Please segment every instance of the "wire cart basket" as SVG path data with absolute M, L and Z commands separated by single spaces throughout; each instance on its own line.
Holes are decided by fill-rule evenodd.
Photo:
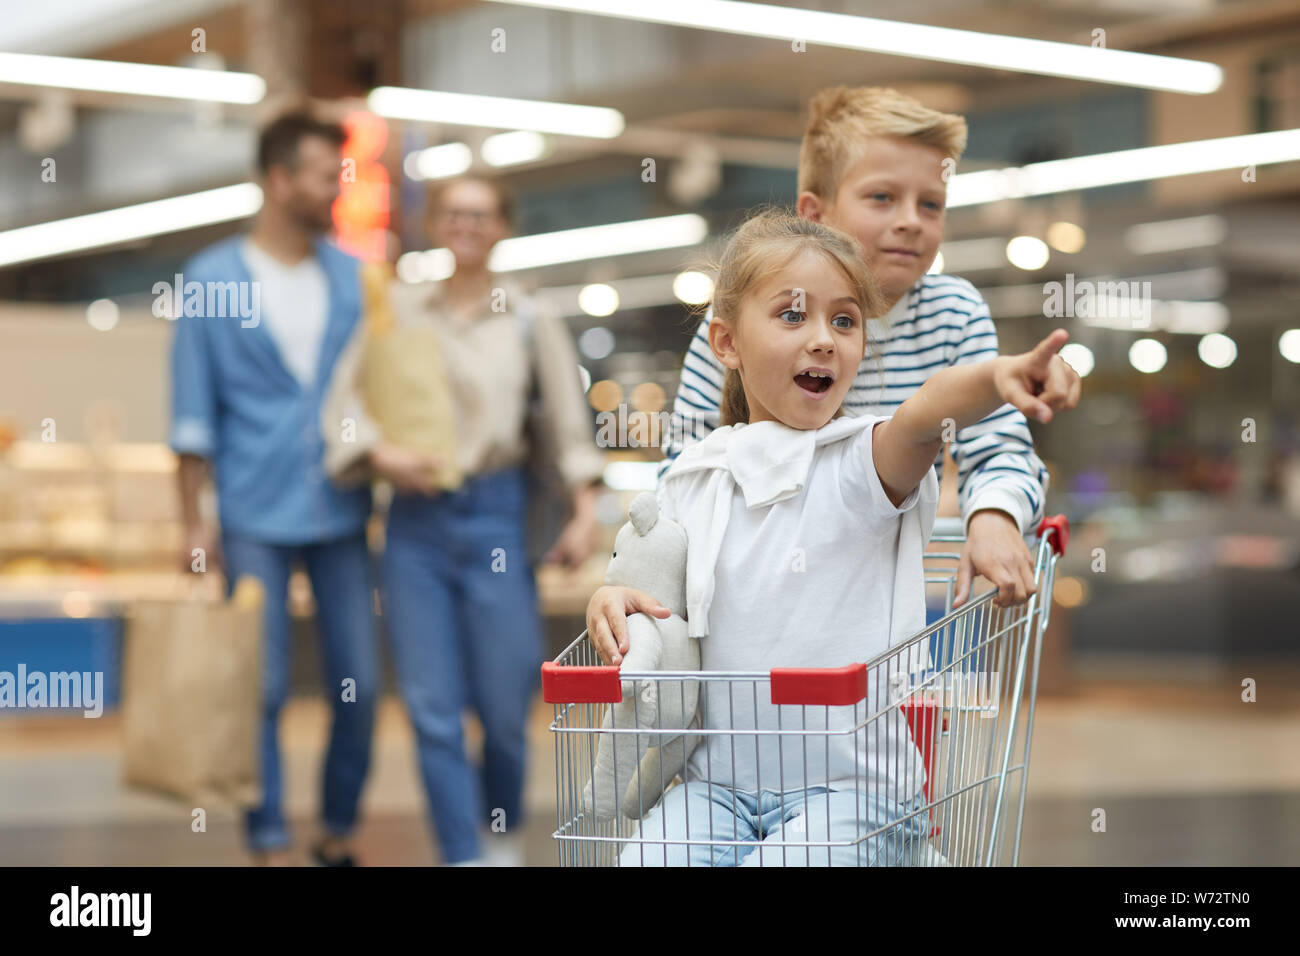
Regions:
M 938 518 L 930 542 L 957 546 L 923 554 L 928 597 L 943 591 L 945 614 L 912 637 L 866 662 L 835 668 L 774 668 L 766 672 L 630 672 L 602 664 L 584 632 L 542 669 L 543 696 L 554 708 L 557 826 L 554 833 L 561 866 L 670 865 L 838 865 L 991 866 L 1018 865 L 1042 638 L 1049 622 L 1056 561 L 1064 552 L 1070 530 L 1063 514 L 1046 518 L 1037 529 L 1034 556 L 1035 593 L 1020 607 L 997 608 L 994 588 L 952 609 L 964 525 L 959 518 Z M 688 833 L 668 832 L 663 809 L 645 801 L 636 807 L 643 821 L 608 807 L 592 806 L 591 782 L 602 740 L 614 751 L 699 743 L 714 768 L 713 751 L 749 757 L 763 750 L 778 780 L 768 771 L 757 788 L 779 796 L 780 805 L 748 808 L 782 824 L 773 836 L 741 834 L 735 824 L 716 825 L 717 813 L 707 801 L 675 800 L 697 816 Z M 727 729 L 610 724 L 610 707 L 653 684 L 659 699 L 684 692 L 689 681 L 698 685 L 700 698 L 728 712 Z M 847 795 L 806 783 L 830 765 L 831 747 L 851 747 L 855 765 L 864 764 Z M 698 795 L 718 789 L 686 773 L 657 783 L 667 802 L 676 788 L 695 788 Z M 775 728 L 755 723 L 760 701 L 778 715 Z

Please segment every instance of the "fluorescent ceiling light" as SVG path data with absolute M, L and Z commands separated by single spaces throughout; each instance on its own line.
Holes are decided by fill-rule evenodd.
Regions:
M 1122 281 L 1142 283 L 1150 282 L 1153 296 L 1158 299 L 1199 300 L 1221 299 L 1226 293 L 1228 286 L 1227 272 L 1221 266 L 1209 266 L 1198 268 L 1133 276 L 1119 277 Z M 1118 277 L 1111 275 L 1090 276 L 1095 281 L 1114 281 Z
M 368 108 L 380 116 L 396 119 L 479 127 L 525 130 L 597 138 L 613 138 L 622 133 L 625 124 L 622 114 L 615 109 L 571 104 L 392 87 L 378 87 L 368 96 Z
M 1210 301 L 1163 300 L 1159 299 L 1141 300 L 1134 299 L 1118 308 L 1111 314 L 1104 308 L 1097 310 L 1095 314 L 1078 315 L 1078 320 L 1084 325 L 1121 331 L 1159 330 L 1171 333 L 1202 335 L 1221 332 L 1230 324 L 1230 311 L 1220 302 Z
M 1212 214 L 1201 216 L 1140 224 L 1126 230 L 1124 240 L 1128 249 L 1135 254 L 1150 254 L 1219 245 L 1227 235 L 1226 220 L 1221 216 Z
M 606 465 L 603 474 L 604 483 L 608 488 L 618 491 L 631 491 L 654 490 L 657 485 L 657 474 L 660 462 L 616 461 Z
M 700 216 L 693 213 L 658 218 L 587 227 L 507 239 L 497 244 L 490 257 L 489 268 L 493 271 L 513 271 L 570 262 L 694 245 L 702 241 L 707 236 L 707 222 Z
M 0 84 L 13 84 L 153 97 L 160 97 L 247 105 L 259 103 L 265 96 L 266 86 L 262 77 L 252 74 L 206 69 L 0 52 Z
M 416 181 L 443 178 L 459 175 L 469 169 L 473 160 L 472 150 L 465 143 L 447 143 L 408 154 L 403 163 L 403 168 L 408 178 Z
M 445 248 L 436 248 L 422 251 L 409 251 L 400 256 L 395 265 L 396 273 L 401 280 L 409 283 L 442 281 L 450 277 L 455 272 L 455 260 L 450 250 Z
M 1222 70 L 1213 63 L 1067 43 L 1031 39 L 732 0 L 657 0 L 653 4 L 637 0 L 494 0 L 500 2 L 777 39 L 960 64 L 1194 94 L 1212 93 L 1222 85 Z
M 148 202 L 61 220 L 52 221 L 0 232 L 0 266 L 8 265 L 76 252 L 247 217 L 257 212 L 262 202 L 262 192 L 256 184 L 244 183 L 182 196 Z
M 1085 278 L 1097 289 L 1104 283 L 1121 283 L 1130 290 L 1149 282 L 1151 299 L 1156 303 L 1172 301 L 1185 302 L 1204 302 L 1222 298 L 1227 292 L 1227 274 L 1221 267 L 1207 267 L 1198 269 L 1138 276 L 1090 275 Z M 1046 294 L 1043 282 L 1024 284 L 990 286 L 982 290 L 992 314 L 1007 317 L 1042 315 Z M 1213 318 L 1215 325 L 1222 316 L 1212 316 L 1208 310 L 1196 318 Z M 1143 307 L 1135 318 L 1141 318 L 1149 312 Z M 1185 318 L 1195 312 L 1194 308 L 1183 312 Z M 1132 320 L 1122 327 L 1132 330 Z M 1067 301 L 1072 300 L 1073 292 L 1066 294 Z M 1219 331 L 1216 327 L 1206 331 Z
M 1007 239 L 998 237 L 947 241 L 943 242 L 941 248 L 942 263 L 935 272 L 949 271 L 956 274 L 965 272 L 1001 269 L 1005 267 L 1007 261 L 1006 257 Z
M 1152 316 L 1152 325 L 1172 333 L 1202 335 L 1220 332 L 1230 324 L 1230 312 L 1223 303 L 1214 301 L 1193 301 L 1157 300 L 1153 303 Z
M 530 129 L 493 135 L 486 138 L 481 145 L 480 154 L 486 163 L 495 167 L 501 167 L 529 162 L 543 157 L 548 149 L 548 141 L 539 133 Z
M 1110 152 L 1008 168 L 955 175 L 949 182 L 947 208 L 975 205 L 1011 198 L 1041 195 L 1191 174 L 1300 160 L 1300 128 Z
M 495 272 L 507 272 L 573 262 L 694 245 L 707 236 L 707 222 L 695 213 L 575 229 L 506 239 L 498 243 L 491 254 L 488 267 Z M 448 249 L 436 249 L 407 252 L 398 259 L 396 267 L 399 278 L 409 282 L 440 281 L 454 273 L 454 258 Z M 672 302 L 672 274 L 621 280 L 611 283 L 626 309 Z M 570 304 L 575 304 L 582 286 L 550 289 L 548 293 L 566 298 Z

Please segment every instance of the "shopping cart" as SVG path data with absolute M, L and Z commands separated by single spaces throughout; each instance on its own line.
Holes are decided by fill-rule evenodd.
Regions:
M 1018 865 L 1042 636 L 1049 622 L 1056 560 L 1064 553 L 1069 531 L 1065 516 L 1047 517 L 1036 531 L 1035 594 L 1021 607 L 997 608 L 994 588 L 952 609 L 960 549 L 924 553 L 927 596 L 942 589 L 945 614 L 910 639 L 865 663 L 830 669 L 775 668 L 767 672 L 629 672 L 602 665 L 585 631 L 553 661 L 541 665 L 544 698 L 555 705 L 557 840 L 560 866 L 665 865 L 740 861 L 760 865 L 1006 865 Z M 699 736 L 713 767 L 709 738 L 721 737 L 733 757 L 776 746 L 777 780 L 764 779 L 759 788 L 782 794 L 782 802 L 801 797 L 810 822 L 801 827 L 782 827 L 776 843 L 737 839 L 736 827 L 700 829 L 699 817 L 688 838 L 616 813 L 595 814 L 583 801 L 602 736 L 615 748 L 659 746 L 690 732 Z M 605 725 L 606 708 L 623 699 L 624 684 L 638 694 L 647 682 L 654 682 L 660 701 L 692 681 L 731 717 L 726 730 Z M 844 837 L 842 813 L 836 835 L 813 822 L 830 817 L 830 792 L 804 787 L 817 766 L 829 766 L 830 745 L 851 739 L 855 758 L 865 747 L 868 767 L 853 784 L 866 797 L 852 816 L 854 833 Z M 779 722 L 774 728 L 736 721 L 736 709 L 756 715 L 758 700 L 771 701 Z M 939 518 L 930 541 L 961 545 L 964 539 L 961 519 Z M 658 787 L 706 787 L 705 782 L 678 778 Z M 921 785 L 900 794 L 894 789 L 904 780 Z M 877 812 L 882 795 L 891 812 Z M 826 813 L 813 815 L 824 799 Z

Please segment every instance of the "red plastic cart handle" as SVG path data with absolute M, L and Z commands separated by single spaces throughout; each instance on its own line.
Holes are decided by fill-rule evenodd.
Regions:
M 775 705 L 817 705 L 840 706 L 851 705 L 865 698 L 867 691 L 867 669 L 863 662 L 836 668 L 771 668 L 770 673 L 771 702 Z
M 771 703 L 784 705 L 837 706 L 851 705 L 865 698 L 867 687 L 866 664 L 859 663 L 837 668 L 774 668 L 770 670 Z M 543 699 L 549 703 L 619 703 L 622 699 L 620 669 L 615 666 L 563 666 L 549 661 L 541 665 Z
M 619 703 L 623 698 L 618 666 L 562 666 L 552 662 L 544 662 L 541 667 L 544 700 L 549 703 Z
M 1069 522 L 1065 515 L 1059 514 L 1043 518 L 1036 532 L 1038 537 L 1042 537 L 1046 529 L 1050 528 L 1055 529 L 1056 533 L 1051 539 L 1051 547 L 1058 557 L 1063 556 L 1069 539 Z

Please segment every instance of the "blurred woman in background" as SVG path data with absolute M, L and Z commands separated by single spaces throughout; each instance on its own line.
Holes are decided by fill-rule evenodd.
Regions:
M 527 719 L 544 652 L 533 557 L 529 558 L 528 507 L 540 442 L 528 438 L 530 394 L 540 395 L 542 432 L 572 502 L 572 515 L 542 559 L 574 569 L 591 554 L 596 528 L 594 505 L 604 462 L 595 445 L 572 339 L 561 317 L 540 310 L 512 283 L 488 271 L 489 255 L 513 225 L 514 199 L 502 182 L 470 175 L 444 182 L 431 194 L 427 229 L 433 246 L 451 250 L 456 270 L 445 282 L 389 285 L 392 316 L 398 325 L 429 322 L 438 332 L 444 368 L 452 393 L 459 469 L 465 480 L 456 490 L 441 490 L 434 481 L 435 457 L 385 442 L 366 410 L 358 376 L 365 338 L 359 333 L 340 362 L 321 418 L 327 442 L 326 468 L 341 485 L 381 476 L 393 484 L 382 573 L 386 625 L 395 657 L 399 684 L 416 732 L 419 762 L 444 863 L 470 865 L 523 865 L 522 834 Z M 481 770 L 466 758 L 461 712 L 468 706 L 476 712 L 484 733 Z M 338 423 L 350 417 L 357 426 L 344 442 Z

